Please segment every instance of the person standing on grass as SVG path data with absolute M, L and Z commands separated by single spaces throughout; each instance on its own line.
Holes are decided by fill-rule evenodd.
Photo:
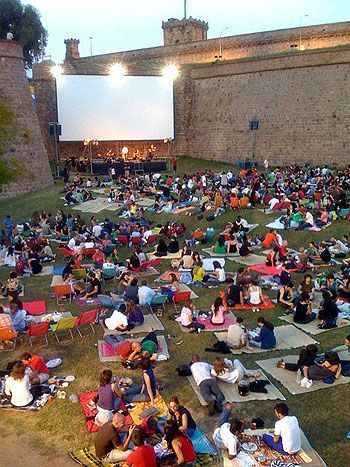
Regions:
M 284 455 L 289 455 L 297 453 L 301 448 L 301 432 L 297 418 L 289 415 L 289 407 L 284 403 L 277 403 L 274 408 L 275 414 L 278 420 L 275 424 L 274 435 L 264 434 L 263 437 L 263 441 L 272 449 Z

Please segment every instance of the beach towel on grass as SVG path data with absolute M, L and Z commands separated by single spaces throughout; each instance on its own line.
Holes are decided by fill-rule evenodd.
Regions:
M 298 328 L 308 333 L 313 335 L 317 335 L 324 332 L 329 331 L 350 325 L 350 319 L 346 319 L 339 317 L 337 319 L 337 328 L 323 329 L 318 328 L 318 324 L 321 322 L 317 318 L 310 323 L 306 324 L 295 323 L 293 320 L 293 315 L 289 315 L 287 316 L 280 316 L 279 319 L 292 324 Z
M 50 286 L 53 287 L 57 285 L 61 285 L 64 284 L 64 281 L 61 275 L 54 274 L 52 278 L 52 280 Z
M 160 321 L 157 316 L 152 313 L 145 315 L 144 316 L 144 322 L 142 325 L 136 326 L 132 330 L 128 331 L 121 331 L 121 332 L 113 330 L 110 330 L 105 327 L 104 326 L 105 335 L 110 334 L 129 334 L 148 333 L 151 327 L 154 331 L 161 331 L 165 330 L 163 325 Z
M 278 326 L 274 328 L 274 332 L 276 339 L 276 347 L 273 349 L 267 349 L 253 348 L 253 350 L 249 350 L 245 347 L 237 349 L 230 349 L 233 354 L 238 354 L 246 353 L 251 354 L 269 352 L 269 351 L 284 350 L 301 347 L 311 344 L 317 344 L 318 342 L 300 330 L 291 325 L 285 325 L 283 326 Z M 227 342 L 227 332 L 219 332 L 214 335 L 219 341 L 223 341 Z
M 8 410 L 21 411 L 37 411 L 41 409 L 42 408 L 41 404 L 40 406 L 36 406 L 35 403 L 35 401 L 31 404 L 27 406 L 23 407 L 16 407 L 11 404 L 7 399 L 0 399 L 0 409 Z
M 350 377 L 341 376 L 331 384 L 327 384 L 322 381 L 314 381 L 311 388 L 304 388 L 296 383 L 296 372 L 289 371 L 281 368 L 277 368 L 277 363 L 281 357 L 271 358 L 271 359 L 256 361 L 256 362 L 262 369 L 270 374 L 274 379 L 278 381 L 293 395 L 307 393 L 319 390 L 320 389 L 331 388 L 338 385 L 345 384 L 350 382 Z M 284 361 L 290 363 L 297 363 L 298 357 L 297 355 L 282 356 Z M 340 359 L 347 360 L 349 359 L 349 354 L 347 350 L 338 352 Z
M 248 266 L 253 266 L 259 264 L 264 263 L 265 259 L 264 257 L 259 255 L 253 254 L 250 255 L 244 258 L 240 255 L 232 257 L 228 257 L 228 260 L 237 263 Z
M 141 417 L 143 411 L 152 407 L 150 402 L 133 402 L 135 408 L 129 411 L 131 418 L 132 416 L 133 423 L 139 424 L 143 421 Z M 157 417 L 168 417 L 169 413 L 168 408 L 162 396 L 157 392 L 154 401 L 154 405 L 158 410 Z
M 135 271 L 134 273 L 138 278 L 142 278 L 147 277 L 154 275 L 159 275 L 160 273 L 156 268 L 151 266 L 146 269 L 142 271 Z
M 75 300 L 76 304 L 81 307 L 86 307 L 91 306 L 96 304 L 100 304 L 98 297 L 89 298 L 88 300 L 84 300 L 78 297 L 76 297 Z
M 197 427 L 193 435 L 190 437 L 194 448 L 196 452 L 197 453 L 213 455 L 217 455 L 217 452 L 213 447 L 206 436 L 204 434 L 197 425 Z
M 203 320 L 198 319 L 197 322 L 203 324 L 206 328 L 201 330 L 202 331 L 206 331 L 210 332 L 226 330 L 230 325 L 235 323 L 236 321 L 236 317 L 230 312 L 226 314 L 224 324 L 220 325 L 216 325 L 212 324 L 209 317 Z M 186 333 L 190 333 L 190 328 L 185 328 L 187 327 L 182 326 L 180 322 L 178 322 L 179 325 L 181 330 Z
M 146 254 L 149 261 L 155 260 L 160 258 L 164 260 L 175 259 L 180 259 L 182 254 L 181 251 L 180 251 L 176 253 L 169 253 L 165 256 L 160 256 L 162 257 L 155 256 L 156 251 Z
M 273 266 L 268 266 L 264 263 L 266 262 L 261 262 L 261 263 L 253 265 L 248 267 L 248 269 L 264 275 L 272 275 L 272 276 L 276 275 L 280 275 L 281 271 L 282 270 L 278 268 Z
M 91 409 L 87 406 L 93 398 L 97 396 L 97 390 L 91 392 L 85 393 L 79 395 L 79 402 L 83 410 L 85 420 L 87 429 L 91 433 L 96 432 L 100 430 L 101 426 L 96 425 L 94 421 L 94 417 L 95 417 L 97 413 L 97 409 Z M 125 419 L 126 425 L 132 425 L 132 417 L 128 414 Z M 123 401 L 121 401 L 119 408 L 124 411 L 128 411 L 127 410 Z
M 261 376 L 256 380 L 266 380 L 270 381 L 270 384 L 266 385 L 267 393 L 261 393 L 251 392 L 246 396 L 241 396 L 238 391 L 238 384 L 231 384 L 217 380 L 219 387 L 224 395 L 226 401 L 231 403 L 244 402 L 248 402 L 258 400 L 286 400 L 282 393 L 275 387 L 262 371 Z M 208 404 L 203 397 L 198 386 L 197 386 L 193 377 L 189 376 L 187 378 L 198 399 L 202 406 L 206 406 Z M 253 382 L 256 378 L 248 378 L 248 381 Z
M 236 253 L 226 253 L 222 254 L 216 253 L 209 248 L 203 248 L 202 251 L 210 256 L 215 257 L 225 257 L 230 258 L 239 256 L 239 253 L 235 252 Z
M 112 346 L 108 343 L 104 341 L 98 340 L 98 350 L 99 358 L 101 362 L 106 362 L 111 361 L 115 362 L 120 360 L 119 356 L 115 352 Z M 158 346 L 158 351 L 159 355 L 164 355 L 167 361 L 170 357 L 166 340 L 164 335 L 157 336 Z M 157 361 L 164 361 L 164 357 L 162 358 L 158 358 Z M 130 341 L 134 341 L 138 339 L 126 339 Z

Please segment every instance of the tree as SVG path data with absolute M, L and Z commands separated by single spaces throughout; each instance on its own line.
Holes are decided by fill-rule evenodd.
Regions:
M 31 68 L 33 62 L 39 58 L 44 52 L 47 41 L 47 31 L 42 25 L 39 12 L 31 5 L 22 5 L 21 0 L 0 0 L 0 39 L 6 39 L 7 32 L 11 31 L 14 36 L 14 40 L 18 41 L 22 44 L 25 63 L 27 68 Z

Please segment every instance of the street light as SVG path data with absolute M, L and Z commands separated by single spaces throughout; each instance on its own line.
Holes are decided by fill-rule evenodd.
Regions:
M 223 34 L 226 30 L 230 29 L 231 26 L 227 26 L 229 27 L 225 27 L 221 32 L 219 38 L 219 54 L 218 59 L 221 60 L 222 60 L 222 36 Z
M 302 25 L 302 19 L 309 16 L 308 14 L 305 14 L 300 16 L 299 31 L 299 49 L 301 52 L 302 48 L 302 29 L 301 31 Z

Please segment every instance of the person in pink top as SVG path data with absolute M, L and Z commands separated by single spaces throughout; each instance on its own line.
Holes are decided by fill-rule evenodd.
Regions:
M 217 297 L 214 302 L 214 303 L 211 308 L 212 314 L 211 318 L 210 320 L 213 325 L 221 325 L 225 323 L 225 315 L 227 311 L 227 309 L 224 305 L 223 300 L 221 297 Z

